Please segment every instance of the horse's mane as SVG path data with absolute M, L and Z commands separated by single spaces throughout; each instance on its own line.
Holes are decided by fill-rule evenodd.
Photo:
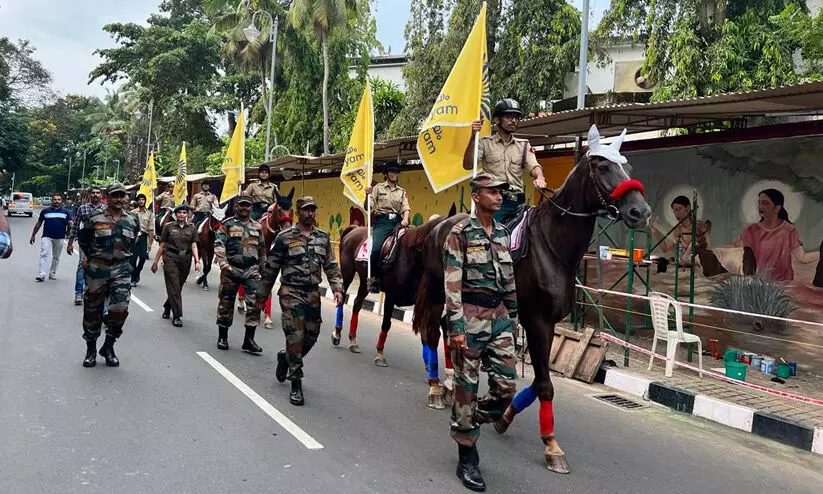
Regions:
M 564 180 L 563 184 L 550 196 L 553 200 L 557 200 L 566 190 L 570 186 L 570 182 L 575 173 L 578 169 L 587 159 L 585 155 L 581 158 L 568 174 Z M 541 197 L 541 199 L 536 207 L 535 213 L 543 215 L 549 213 L 553 210 L 551 202 Z
M 416 247 L 422 244 L 428 235 L 432 230 L 435 227 L 443 221 L 447 219 L 447 217 L 439 217 L 418 227 L 407 229 L 401 240 L 402 245 L 409 247 Z

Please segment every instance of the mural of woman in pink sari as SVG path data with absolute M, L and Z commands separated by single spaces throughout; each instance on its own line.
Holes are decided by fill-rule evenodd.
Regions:
M 755 259 L 758 272 L 775 281 L 794 281 L 794 272 L 792 266 L 792 259 L 804 264 L 816 262 L 820 259 L 820 252 L 805 252 L 798 231 L 789 219 L 788 213 L 784 207 L 785 201 L 784 195 L 776 189 L 769 188 L 760 192 L 758 196 L 758 212 L 762 220 L 747 227 L 736 242 L 735 246 L 751 249 Z

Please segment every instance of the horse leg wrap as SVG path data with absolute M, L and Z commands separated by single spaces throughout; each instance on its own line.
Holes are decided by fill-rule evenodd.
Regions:
M 337 306 L 336 319 L 336 323 L 335 327 L 338 328 L 342 328 L 343 324 L 344 313 L 344 309 L 342 305 L 338 307 Z
M 539 415 L 540 433 L 541 436 L 553 435 L 554 431 L 553 401 L 544 401 L 540 400 L 540 407 Z
M 356 337 L 357 333 L 357 329 L 359 320 L 359 313 L 353 313 L 351 319 L 349 331 L 349 338 L 351 338 Z
M 385 331 L 381 331 L 378 340 L 376 348 L 378 350 L 382 352 L 384 348 L 385 344 L 388 334 L 389 333 Z
M 449 339 L 445 338 L 443 339 L 444 345 L 444 351 L 445 365 L 447 369 L 452 369 L 453 367 L 448 340 Z
M 439 379 L 438 358 L 436 350 L 431 349 L 426 346 L 428 348 L 427 361 L 428 376 L 430 380 L 433 379 Z
M 532 387 L 533 386 L 528 386 L 520 391 L 515 397 L 512 402 L 512 406 L 517 414 L 518 413 L 524 410 L 533 404 L 533 403 L 537 398 L 537 394 Z M 552 402 L 547 402 L 550 404 Z

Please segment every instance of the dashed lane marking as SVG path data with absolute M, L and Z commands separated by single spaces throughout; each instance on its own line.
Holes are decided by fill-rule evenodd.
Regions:
M 147 312 L 153 312 L 152 308 L 146 304 L 136 296 L 132 294 L 131 297 L 131 301 L 133 301 Z
M 320 449 L 324 449 L 322 445 L 289 419 L 262 397 L 206 352 L 197 352 L 198 357 L 199 356 L 247 397 L 265 413 L 269 416 L 307 448 L 315 450 Z

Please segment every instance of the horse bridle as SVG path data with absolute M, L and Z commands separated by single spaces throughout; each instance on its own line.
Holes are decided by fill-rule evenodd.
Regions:
M 569 207 L 563 207 L 553 200 L 552 197 L 545 192 L 547 189 L 553 195 L 555 191 L 549 187 L 538 189 L 542 197 L 561 212 L 561 216 L 567 215 L 577 217 L 589 218 L 593 217 L 606 218 L 614 222 L 619 221 L 621 217 L 617 202 L 621 200 L 626 194 L 632 191 L 639 191 L 641 195 L 645 192 L 644 187 L 640 181 L 630 178 L 620 183 L 611 191 L 603 190 L 600 183 L 594 175 L 593 167 L 589 156 L 587 154 L 586 158 L 589 176 L 594 184 L 595 191 L 600 202 L 601 208 L 594 212 L 577 212 L 571 211 Z M 604 193 L 609 199 L 607 202 Z

